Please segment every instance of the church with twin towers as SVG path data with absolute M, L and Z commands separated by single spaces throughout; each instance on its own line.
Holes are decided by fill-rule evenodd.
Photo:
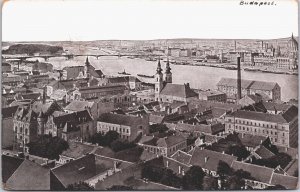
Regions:
M 155 81 L 155 101 L 164 102 L 168 102 L 172 103 L 174 101 L 178 101 L 187 102 L 191 99 L 194 98 L 198 98 L 198 94 L 190 88 L 190 87 L 189 83 L 183 84 L 175 84 L 171 81 L 173 81 L 171 69 L 170 64 L 168 58 L 167 61 L 165 70 L 164 74 L 161 66 L 160 59 L 158 59 L 157 69 L 156 70 L 156 74 L 154 75 Z

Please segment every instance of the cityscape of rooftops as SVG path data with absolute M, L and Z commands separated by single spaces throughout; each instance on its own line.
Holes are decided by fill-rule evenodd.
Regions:
M 213 39 L 195 38 L 160 38 L 154 40 L 116 40 L 74 41 L 70 40 L 58 41 L 41 40 L 32 41 L 25 38 L 29 28 L 36 29 L 33 33 L 41 33 L 47 27 L 52 25 L 58 14 L 62 17 L 59 22 L 73 22 L 60 14 L 64 10 L 72 15 L 79 14 L 77 8 L 79 0 L 72 8 L 63 7 L 64 3 L 70 5 L 70 1 L 56 1 L 57 15 L 43 20 L 44 9 L 37 3 L 27 17 L 18 12 L 14 21 L 21 23 L 22 19 L 15 19 L 22 15 L 28 19 L 28 28 L 24 29 L 24 40 L 19 39 L 22 35 L 20 28 L 2 43 L 2 112 L 2 184 L 4 190 L 49 191 L 126 190 L 253 190 L 298 189 L 298 70 L 299 54 L 297 33 L 290 31 L 289 36 L 278 38 L 217 38 Z M 162 3 L 144 1 L 152 9 L 155 4 L 159 10 L 166 5 L 177 7 L 175 2 L 170 1 Z M 149 31 L 157 26 L 148 23 L 141 4 L 133 1 L 145 22 Z M 103 3 L 108 18 L 109 12 L 116 14 L 112 21 L 121 16 L 113 12 L 120 3 L 113 8 Z M 197 5 L 203 5 L 204 9 L 213 10 L 212 5 L 205 1 L 199 1 Z M 187 6 L 179 15 L 183 18 L 190 2 L 177 1 L 178 4 Z M 245 5 L 238 9 L 265 9 L 272 15 L 271 7 L 250 8 Z M 8 37 L 7 29 L 12 29 L 13 21 L 9 27 L 4 16 L 4 34 Z M 273 9 L 285 8 L 283 1 L 277 1 Z M 120 19 L 117 25 L 132 26 L 131 22 Z M 96 2 L 89 1 L 90 11 L 95 10 L 92 5 L 100 9 Z M 126 10 L 131 10 L 130 6 L 118 11 L 128 18 Z M 240 1 L 233 1 L 229 4 L 217 2 L 229 8 Z M 205 20 L 219 20 L 220 16 L 210 15 Z M 110 25 L 102 25 L 103 31 L 109 30 Z M 81 33 L 88 38 L 95 38 L 92 34 Z M 99 24 L 94 17 L 87 22 Z M 39 13 L 41 17 L 35 22 L 29 18 L 37 18 Z M 88 25 L 80 25 L 86 30 L 90 30 Z M 46 5 L 53 9 L 53 2 Z M 178 27 L 178 31 L 190 30 Z M 132 32 L 136 34 L 135 28 L 131 28 Z M 12 9 L 8 4 L 6 9 Z M 204 31 L 209 30 L 209 24 Z M 198 28 L 205 28 L 204 24 Z M 66 31 L 62 30 L 62 36 Z

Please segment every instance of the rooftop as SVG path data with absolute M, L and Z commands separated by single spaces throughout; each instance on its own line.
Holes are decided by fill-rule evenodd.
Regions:
M 274 89 L 277 84 L 277 86 L 279 85 L 275 82 L 256 81 L 254 80 L 246 80 L 242 79 L 241 82 L 241 87 L 244 89 L 249 89 L 264 90 L 268 90 L 270 91 Z M 222 78 L 217 84 L 217 86 L 222 86 L 235 87 L 236 89 L 237 85 L 237 79 L 229 78 Z
M 7 179 L 6 185 L 6 189 L 13 190 L 30 190 L 28 191 L 35 190 L 50 190 L 50 169 L 45 168 L 38 164 L 31 161 L 25 159 L 8 180 Z
M 218 152 L 205 149 L 203 149 L 196 147 L 192 153 L 192 157 L 190 163 L 192 165 L 196 165 L 209 170 L 213 171 L 217 171 L 217 168 L 220 161 L 224 161 L 226 163 L 230 166 L 236 159 L 237 161 L 237 157 L 231 155 L 225 154 Z
M 55 168 L 51 170 L 56 178 L 60 181 L 63 186 L 66 187 L 71 184 L 81 181 L 84 181 L 96 175 L 96 173 L 95 156 L 92 154 L 88 154 L 90 155 L 87 155 L 60 166 Z
M 292 116 L 288 116 L 287 114 L 284 116 L 280 114 L 281 115 L 270 114 L 258 112 L 251 111 L 247 111 L 239 110 L 240 111 L 236 111 L 228 115 L 229 116 L 231 116 L 237 118 L 247 119 L 260 121 L 278 123 L 288 123 L 290 119 L 295 117 L 296 110 L 293 110 L 289 112 L 295 114 Z
M 179 97 L 184 98 L 196 97 L 199 95 L 191 89 L 188 84 L 180 85 L 182 84 L 176 84 L 168 83 L 162 90 L 160 94 L 162 95 L 166 95 Z

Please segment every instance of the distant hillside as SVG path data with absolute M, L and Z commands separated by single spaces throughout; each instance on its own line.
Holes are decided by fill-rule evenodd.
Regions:
M 36 53 L 47 54 L 54 54 L 63 52 L 63 47 L 59 46 L 55 46 L 42 44 L 14 44 L 16 45 L 11 45 L 7 50 L 3 50 L 2 53 L 5 54 L 25 54 L 32 55 Z

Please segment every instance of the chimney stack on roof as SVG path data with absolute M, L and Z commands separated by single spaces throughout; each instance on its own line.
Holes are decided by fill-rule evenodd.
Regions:
M 241 94 L 241 69 L 240 62 L 241 58 L 239 54 L 237 57 L 237 97 L 236 101 L 239 102 L 237 101 L 241 99 L 242 92 Z
M 43 104 L 47 103 L 46 102 L 46 86 L 44 86 L 43 89 Z

